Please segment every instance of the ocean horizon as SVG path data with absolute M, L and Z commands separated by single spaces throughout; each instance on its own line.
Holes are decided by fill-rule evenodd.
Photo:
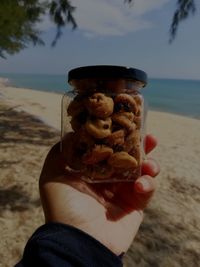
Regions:
M 150 110 L 172 113 L 189 117 L 200 119 L 200 80 L 196 80 L 160 78 L 149 78 L 149 82 L 147 86 L 143 89 L 141 91 L 147 101 Z M 24 88 L 42 91 L 59 93 L 63 94 L 71 89 L 67 82 L 67 75 L 61 74 L 18 74 L 0 73 L 0 77 L 6 78 L 8 84 L 14 87 Z

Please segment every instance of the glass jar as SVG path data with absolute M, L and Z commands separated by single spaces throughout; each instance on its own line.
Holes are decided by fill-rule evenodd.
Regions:
M 72 91 L 68 92 L 63 96 L 62 105 L 62 134 L 61 148 L 65 156 L 67 170 L 80 173 L 80 177 L 87 182 L 102 182 L 133 181 L 139 177 L 141 173 L 141 164 L 144 154 L 143 147 L 144 125 L 144 99 L 139 90 L 147 84 L 147 77 L 146 73 L 140 70 L 121 66 L 101 65 L 95 66 L 87 66 L 74 69 L 68 72 L 68 82 L 72 87 Z

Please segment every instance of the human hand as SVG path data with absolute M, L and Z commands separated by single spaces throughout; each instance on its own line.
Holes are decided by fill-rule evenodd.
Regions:
M 87 183 L 81 180 L 78 174 L 67 173 L 65 167 L 65 159 L 63 153 L 60 152 L 59 144 L 56 144 L 51 150 L 47 156 L 41 173 L 40 182 L 40 194 L 45 216 L 46 222 L 58 222 L 71 225 L 89 234 L 106 246 L 117 255 L 127 251 L 138 230 L 143 218 L 143 210 L 147 205 L 151 198 L 155 189 L 155 182 L 153 178 L 159 173 L 159 166 L 152 160 L 144 160 L 142 167 L 142 177 L 138 178 L 135 182 L 122 182 L 114 183 L 92 184 Z M 152 135 L 146 137 L 146 152 L 147 154 L 156 146 L 157 141 Z

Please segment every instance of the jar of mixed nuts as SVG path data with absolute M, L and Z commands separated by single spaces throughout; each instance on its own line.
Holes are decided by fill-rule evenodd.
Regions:
M 72 88 L 72 90 L 63 96 L 62 105 L 62 149 L 66 159 L 66 169 L 71 171 L 80 172 L 80 177 L 88 182 L 103 182 L 132 181 L 138 178 L 141 173 L 141 164 L 144 153 L 143 148 L 144 124 L 144 99 L 139 90 L 147 84 L 147 77 L 146 73 L 138 69 L 120 66 L 101 65 L 95 66 L 87 66 L 74 69 L 68 72 L 68 81 Z

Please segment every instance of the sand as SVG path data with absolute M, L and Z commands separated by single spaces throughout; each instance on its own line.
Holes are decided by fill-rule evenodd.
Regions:
M 200 178 L 200 120 L 159 112 L 149 111 L 147 121 L 147 131 L 154 134 L 159 139 L 159 147 L 149 156 L 156 159 L 161 166 L 161 172 L 157 179 L 157 190 L 150 206 L 146 209 L 144 221 L 137 236 L 125 258 L 125 267 L 135 266 L 144 267 L 197 267 L 200 261 Z M 25 243 L 36 228 L 45 222 L 40 204 L 38 189 L 38 179 L 45 156 L 50 147 L 60 139 L 60 106 L 62 95 L 12 87 L 5 83 L 5 79 L 0 79 L 0 127 L 1 131 L 0 148 L 0 165 L 1 169 L 0 176 L 0 234 L 1 238 L 0 253 L 0 266 L 5 267 L 12 266 L 21 257 Z

